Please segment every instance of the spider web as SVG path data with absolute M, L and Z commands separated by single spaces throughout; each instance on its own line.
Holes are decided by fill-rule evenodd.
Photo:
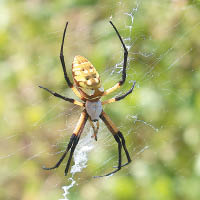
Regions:
M 119 1 L 116 5 L 119 9 L 118 13 L 112 13 L 115 11 L 110 11 L 110 17 L 108 18 L 115 22 L 120 21 L 123 17 L 124 23 L 123 29 L 119 29 L 120 33 L 124 30 L 127 35 L 121 34 L 129 52 L 127 74 L 127 80 L 126 84 L 131 85 L 135 79 L 137 82 L 132 98 L 134 99 L 134 93 L 140 92 L 138 91 L 145 86 L 151 93 L 151 89 L 146 87 L 146 85 L 171 70 L 192 51 L 192 48 L 187 51 L 183 52 L 175 58 L 171 58 L 170 55 L 174 50 L 187 36 L 191 32 L 199 26 L 199 24 L 194 24 L 194 26 L 183 35 L 179 39 L 172 47 L 170 47 L 160 55 L 156 55 L 157 49 L 143 49 L 139 52 L 134 52 L 134 47 L 137 43 L 137 40 L 142 37 L 146 42 L 151 41 L 151 38 L 145 36 L 140 34 L 140 30 L 135 30 L 134 23 L 140 13 L 140 5 L 142 1 L 138 1 L 128 11 L 123 1 Z M 100 121 L 100 129 L 98 135 L 98 143 L 95 142 L 93 138 L 91 138 L 92 130 L 88 124 L 86 126 L 75 151 L 73 159 L 74 163 L 71 168 L 67 178 L 68 184 L 65 184 L 61 187 L 64 191 L 62 200 L 70 199 L 69 198 L 70 191 L 83 183 L 89 182 L 92 179 L 77 178 L 78 174 L 85 172 L 82 170 L 87 170 L 88 162 L 92 156 L 96 155 L 106 150 L 101 147 L 108 149 L 116 144 L 112 136 L 108 131 L 104 124 Z M 48 128 L 49 124 L 64 119 L 66 120 L 66 128 L 56 130 L 57 140 L 52 142 L 52 144 L 46 150 L 39 150 L 16 167 L 16 169 L 10 172 L 10 176 L 15 176 L 26 165 L 32 161 L 41 157 L 48 157 L 55 161 L 64 151 L 68 143 L 65 134 L 67 132 L 72 132 L 73 128 L 76 124 L 76 120 L 68 122 L 71 116 L 79 116 L 80 111 L 75 105 L 66 110 L 63 104 L 57 101 L 59 103 L 52 104 L 52 108 L 38 121 L 34 124 L 33 129 L 29 131 L 34 133 L 34 128 L 47 129 L 50 134 L 52 128 Z M 149 130 L 151 137 L 154 133 L 158 133 L 163 128 L 162 125 L 158 127 L 154 125 L 151 121 L 146 121 L 140 118 L 139 107 L 142 106 L 146 109 L 146 106 L 152 103 L 152 99 L 145 98 L 149 91 L 146 91 L 140 95 L 141 104 L 129 106 L 130 110 L 137 110 L 137 111 L 127 115 L 125 120 L 131 121 L 132 125 L 128 131 L 123 133 L 126 139 L 131 135 L 134 135 L 140 137 L 140 130 L 145 128 Z M 104 78 L 103 82 L 106 84 L 111 81 L 114 83 L 118 81 L 121 74 L 123 62 L 123 48 L 121 48 L 117 55 L 113 55 L 114 59 L 119 60 L 114 66 L 107 66 L 103 73 L 101 71 L 101 76 L 105 77 L 109 74 L 109 80 Z M 135 146 L 134 141 L 127 147 L 130 152 L 132 158 L 135 162 L 143 153 L 151 148 L 148 141 L 149 136 L 144 135 L 142 139 L 143 141 L 141 145 Z M 5 162 L 15 156 L 20 152 L 28 151 L 37 141 L 37 136 L 32 135 L 32 142 L 19 146 L 17 150 L 12 149 L 7 153 L 1 155 L 0 160 Z M 94 175 L 101 175 L 102 171 L 110 170 L 110 166 L 117 165 L 117 151 L 113 155 L 103 161 L 100 168 L 94 170 Z M 134 68 L 135 57 L 139 56 L 154 61 L 141 73 L 140 69 Z M 160 62 L 161 62 L 169 55 L 169 60 L 168 68 L 157 71 Z M 2 136 L 1 139 L 2 143 L 12 143 L 12 141 L 16 136 L 17 134 L 6 137 Z M 168 88 L 168 79 L 161 86 L 166 95 L 171 92 Z M 58 37 L 62 34 L 63 30 L 60 30 L 49 34 L 49 40 L 53 37 Z M 118 126 L 118 128 L 123 130 L 124 126 L 123 121 Z M 71 96 L 73 95 L 71 91 L 67 89 L 67 96 Z M 52 116 L 52 111 L 56 110 L 58 110 L 56 115 Z M 45 64 L 40 62 L 40 58 L 38 58 L 38 66 Z M 51 101 L 53 97 L 48 97 L 46 101 Z M 179 22 L 170 28 L 175 29 Z M 134 31 L 137 33 L 135 38 L 132 37 Z M 136 162 L 136 166 L 141 167 L 140 163 Z M 53 187 L 60 187 L 58 182 Z M 118 95 L 124 93 L 123 88 L 119 94 L 115 94 Z M 2 171 L 6 171 L 6 167 L 2 167 Z M 32 87 L 30 87 L 28 93 L 31 93 Z M 63 151 L 56 151 L 61 147 Z M 148 62 L 146 63 L 141 63 L 147 66 Z M 65 166 L 66 162 L 61 165 Z M 101 38 L 101 34 L 97 37 Z M 4 118 L 5 122 L 8 119 Z M 53 148 L 54 153 L 51 153 Z M 118 58 L 120 54 L 120 60 Z M 139 174 L 138 176 L 143 176 Z M 46 181 L 52 183 L 48 180 Z
M 69 190 L 73 187 L 75 186 L 76 182 L 74 178 L 75 173 L 80 172 L 86 167 L 87 167 L 88 156 L 87 156 L 90 151 L 93 150 L 95 144 L 94 143 L 94 139 L 91 138 L 93 131 L 90 127 L 90 134 L 86 134 L 80 141 L 77 148 L 76 149 L 74 155 L 74 164 L 71 169 L 70 174 L 71 172 L 71 176 L 69 179 L 72 183 L 67 186 L 63 186 L 64 194 L 63 193 L 64 198 L 59 200 L 68 200 L 67 195 L 69 194 Z M 136 11 L 137 13 L 138 7 L 138 3 L 135 8 L 132 9 L 130 13 L 127 12 L 122 14 L 127 17 L 130 18 L 130 22 L 127 26 L 127 23 L 124 28 L 129 30 L 128 31 L 128 36 L 123 38 L 123 40 L 125 44 L 128 51 L 130 50 L 133 44 L 131 44 L 131 37 L 134 21 L 134 15 Z M 116 74 L 120 74 L 122 73 L 123 65 L 123 57 L 121 57 L 121 61 L 113 66 L 112 67 L 108 67 L 103 74 L 104 75 L 108 74 L 112 75 Z M 99 132 L 98 141 L 104 144 L 105 146 L 113 144 L 112 138 L 113 137 L 108 135 L 102 134 L 102 128 L 100 128 Z M 118 156 L 114 155 L 103 162 L 101 166 L 104 167 Z M 141 152 L 137 152 L 136 157 L 148 148 L 148 146 L 145 146 L 144 148 L 139 151 Z M 127 65 L 129 66 L 129 61 L 134 58 L 129 57 Z M 155 129 L 152 124 L 148 124 L 148 126 Z M 104 125 L 101 121 L 100 123 L 100 127 L 104 126 Z M 110 16 L 109 20 L 113 20 L 113 16 Z M 123 55 L 123 48 L 122 48 L 120 53 Z M 135 119 L 135 122 L 140 120 Z M 147 124 L 145 121 L 142 123 Z M 130 132 L 127 134 L 130 134 L 131 130 Z M 130 81 L 133 82 L 134 80 Z M 128 71 L 127 74 L 128 76 Z
M 140 56 L 146 58 L 147 60 L 153 58 L 154 60 L 150 66 L 139 76 L 137 76 L 137 82 L 135 90 L 132 98 L 134 98 L 134 93 L 141 87 L 152 81 L 173 68 L 179 62 L 193 50 L 189 49 L 188 51 L 184 52 L 176 58 L 172 58 L 169 65 L 167 69 L 157 73 L 156 69 L 163 60 L 168 56 L 170 56 L 171 53 L 189 33 L 185 33 L 174 45 L 166 50 L 162 55 L 156 56 L 156 49 L 152 50 L 144 50 L 140 52 L 134 52 L 134 46 L 137 41 L 140 37 L 147 41 L 152 39 L 145 36 L 137 35 L 137 37 L 133 39 L 131 36 L 133 31 L 135 31 L 134 26 L 135 16 L 139 14 L 140 8 L 140 1 L 136 1 L 135 5 L 129 11 L 125 11 L 124 4 L 120 0 L 116 6 L 121 7 L 121 12 L 114 16 L 111 15 L 109 19 L 116 21 L 120 21 L 120 17 L 124 19 L 124 26 L 123 28 L 127 35 L 126 36 L 122 36 L 129 53 L 127 68 L 127 77 L 129 85 L 135 80 L 135 76 L 133 76 L 137 74 L 137 69 L 130 70 L 130 67 L 134 67 L 135 56 Z M 98 149 L 95 144 L 93 139 L 91 139 L 92 131 L 90 128 L 90 134 L 87 134 L 87 129 L 85 136 L 84 134 L 74 154 L 74 164 L 71 169 L 71 177 L 67 179 L 70 181 L 69 185 L 61 187 L 64 191 L 62 200 L 68 199 L 69 191 L 74 187 L 78 187 L 78 184 L 81 184 L 81 181 L 74 178 L 76 173 L 80 173 L 83 169 L 87 167 L 88 155 L 90 151 L 94 151 L 93 154 L 98 154 L 103 149 Z M 126 120 L 131 121 L 133 125 L 128 132 L 124 134 L 126 138 L 131 134 L 135 134 L 136 135 L 140 134 L 140 128 L 145 128 L 149 130 L 149 134 L 159 133 L 159 130 L 163 128 L 162 125 L 157 127 L 150 122 L 152 121 L 147 121 L 140 119 L 139 115 L 140 113 L 137 114 L 127 115 Z M 102 74 L 105 76 L 110 73 L 109 79 L 104 80 L 105 84 L 111 80 L 115 83 L 118 79 L 122 72 L 123 60 L 123 49 L 121 46 L 120 55 L 120 61 L 113 66 L 108 66 Z M 133 143 L 128 146 L 128 148 L 134 161 L 136 161 L 143 153 L 151 148 L 149 145 L 148 139 L 149 135 L 145 138 L 144 136 L 142 145 L 135 147 Z M 106 129 L 104 124 L 100 121 L 100 127 L 98 139 L 98 146 L 100 142 L 105 147 L 109 148 L 111 146 L 116 145 L 112 137 Z M 117 165 L 117 155 L 116 153 L 102 162 L 100 169 L 96 170 L 94 175 L 98 175 L 112 164 Z M 163 90 L 167 90 L 167 81 L 163 85 Z M 200 24 L 197 24 L 188 31 L 190 32 Z M 130 109 L 134 109 L 137 108 L 137 105 L 133 105 Z M 119 129 L 123 129 L 123 123 L 119 125 Z M 140 163 L 136 163 L 136 167 L 141 167 Z M 140 103 L 145 105 L 147 100 Z M 116 95 L 123 94 L 123 90 Z M 136 176 L 142 177 L 139 172 Z M 175 26 L 171 28 L 176 28 L 176 24 Z M 118 54 L 116 58 L 117 61 Z M 145 99 L 145 96 L 142 97 Z
M 67 186 L 63 186 L 64 194 L 62 195 L 65 197 L 59 200 L 68 200 L 69 190 L 77 184 L 78 184 L 74 178 L 75 174 L 82 171 L 87 165 L 88 157 L 88 153 L 93 150 L 95 144 L 93 139 L 91 139 L 92 129 L 90 129 L 90 134 L 86 134 L 80 141 L 76 150 L 74 154 L 74 164 L 70 170 L 71 176 L 68 180 L 72 182 Z M 119 17 L 123 16 L 126 19 L 124 25 L 124 30 L 129 34 L 125 37 L 122 38 L 129 52 L 133 46 L 134 48 L 134 41 L 131 40 L 131 35 L 133 30 L 134 30 L 133 26 L 134 26 L 135 15 L 139 8 L 139 3 L 137 2 L 135 8 L 134 6 L 130 12 L 126 12 L 119 14 Z M 114 144 L 112 136 L 106 133 L 109 131 L 102 131 L 102 128 L 100 128 L 98 136 L 98 141 L 105 146 L 109 146 Z M 123 56 L 121 56 L 121 61 L 113 66 L 112 67 L 108 66 L 106 70 L 103 73 L 103 75 L 109 74 L 113 76 L 122 73 L 123 65 Z M 155 132 L 159 132 L 159 129 L 154 127 L 151 123 L 143 120 L 138 119 L 138 117 L 134 115 L 129 115 L 131 116 L 127 116 L 127 120 L 132 120 L 134 125 L 136 123 L 141 123 L 150 128 Z M 132 150 L 135 154 L 134 159 L 136 159 L 145 151 L 150 147 L 148 145 L 142 146 L 144 147 L 138 149 L 134 149 L 133 145 L 127 147 Z M 106 168 L 107 164 L 113 162 L 113 160 L 117 160 L 117 154 L 112 156 L 106 160 L 101 164 L 101 168 Z M 129 53 L 128 61 L 127 65 L 128 67 L 127 72 L 127 76 L 133 76 L 129 72 L 130 61 L 134 60 L 134 53 Z M 126 136 L 136 131 L 132 128 L 124 135 Z M 141 55 L 147 57 L 152 55 L 152 53 L 140 53 Z M 120 1 L 117 5 L 121 6 L 124 4 Z M 100 127 L 103 127 L 105 125 L 100 121 Z M 121 48 L 120 54 L 123 55 L 123 48 Z M 128 82 L 133 84 L 134 79 L 133 79 Z M 98 172 L 103 170 L 98 170 L 96 173 L 97 176 L 100 173 Z M 112 14 L 109 19 L 113 20 Z M 140 87 L 138 82 L 136 87 Z M 151 72 L 148 70 L 147 74 Z M 154 67 L 153 65 L 151 71 Z M 122 93 L 121 91 L 118 95 Z M 117 162 L 115 165 L 117 166 Z M 102 150 L 97 150 L 100 151 Z M 105 177 L 108 178 L 110 177 Z

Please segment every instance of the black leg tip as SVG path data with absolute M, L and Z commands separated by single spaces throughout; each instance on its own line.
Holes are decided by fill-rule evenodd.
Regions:
M 47 170 L 49 169 L 44 166 L 42 166 L 42 169 Z
M 66 23 L 64 33 L 66 31 L 68 24 L 68 20 Z
M 94 176 L 91 178 L 101 178 L 105 176 L 103 176 Z
M 65 171 L 64 175 L 67 176 L 68 172 L 67 170 L 67 172 Z
M 44 166 L 42 168 L 45 170 L 51 170 L 57 168 L 57 167 L 48 168 Z

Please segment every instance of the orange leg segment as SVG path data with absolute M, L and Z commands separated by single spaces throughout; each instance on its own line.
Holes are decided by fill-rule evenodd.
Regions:
M 62 162 L 66 156 L 69 150 L 71 150 L 70 153 L 67 164 L 65 170 L 65 175 L 67 175 L 70 165 L 73 154 L 76 147 L 80 138 L 81 134 L 86 123 L 88 118 L 88 115 L 85 110 L 81 113 L 81 115 L 79 121 L 74 131 L 74 132 L 71 137 L 68 145 L 64 153 L 60 159 L 56 164 L 56 165 L 50 168 L 46 168 L 44 165 L 43 169 L 47 170 L 51 170 L 59 167 Z
M 131 94 L 135 86 L 136 82 L 134 81 L 132 86 L 130 90 L 124 94 L 120 96 L 106 100 L 102 102 L 102 105 L 112 103 L 123 99 L 130 94 Z
M 117 169 L 105 175 L 101 176 L 96 176 L 95 178 L 107 176 L 109 176 L 115 173 L 121 169 L 123 167 L 127 165 L 131 162 L 131 159 L 126 146 L 125 141 L 125 140 L 122 134 L 117 128 L 107 114 L 103 111 L 100 117 L 106 125 L 110 131 L 113 135 L 115 139 L 118 144 L 118 165 Z M 121 163 L 122 159 L 121 158 L 121 152 L 122 146 L 124 150 L 127 158 L 128 162 L 123 165 Z

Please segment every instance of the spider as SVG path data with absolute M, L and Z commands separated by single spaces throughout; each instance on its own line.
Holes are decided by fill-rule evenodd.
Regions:
M 95 176 L 98 177 L 109 176 L 119 171 L 123 167 L 127 165 L 131 162 L 131 159 L 125 143 L 125 140 L 123 135 L 118 129 L 108 116 L 103 110 L 102 105 L 108 104 L 117 101 L 124 99 L 128 95 L 133 91 L 136 82 L 134 81 L 132 86 L 130 90 L 124 94 L 120 96 L 115 97 L 102 102 L 100 101 L 101 97 L 109 94 L 119 88 L 125 83 L 126 77 L 126 72 L 128 52 L 126 47 L 117 29 L 111 20 L 110 23 L 114 29 L 123 47 L 124 51 L 124 55 L 122 75 L 122 79 L 116 84 L 112 87 L 104 91 L 104 90 L 101 86 L 101 82 L 100 77 L 94 66 L 85 58 L 82 56 L 75 56 L 72 65 L 72 74 L 74 83 L 71 82 L 67 74 L 63 52 L 63 49 L 66 31 L 67 30 L 68 22 L 66 22 L 61 45 L 60 55 L 60 59 L 62 67 L 64 73 L 64 77 L 68 85 L 72 90 L 78 98 L 82 100 L 82 102 L 75 100 L 71 98 L 65 97 L 42 86 L 38 86 L 55 96 L 69 102 L 84 108 L 83 109 L 80 118 L 75 128 L 65 151 L 58 162 L 52 167 L 48 168 L 44 166 L 43 167 L 44 170 L 51 170 L 59 167 L 69 151 L 70 153 L 66 166 L 65 171 L 65 175 L 67 175 L 73 155 L 75 149 L 79 141 L 82 132 L 88 119 L 93 129 L 94 134 L 93 136 L 97 141 L 97 135 L 99 127 L 99 119 L 101 119 L 105 124 L 114 137 L 118 145 L 118 165 L 115 170 L 102 176 Z M 122 165 L 122 160 L 121 151 L 123 147 L 127 158 L 127 162 Z M 94 93 L 90 95 L 86 91 L 88 89 Z M 96 128 L 95 125 L 95 121 L 96 123 Z

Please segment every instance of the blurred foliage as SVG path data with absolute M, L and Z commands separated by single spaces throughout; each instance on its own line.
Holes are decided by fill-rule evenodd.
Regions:
M 0 139 L 0 199 L 10 200 L 57 199 L 62 198 L 62 186 L 68 184 L 67 178 L 63 176 L 64 166 L 54 171 L 47 172 L 40 169 L 43 164 L 51 165 L 57 161 L 60 155 L 55 153 L 64 150 L 80 113 L 80 109 L 51 96 L 36 86 L 43 85 L 66 96 L 75 98 L 70 89 L 66 87 L 59 58 L 59 51 L 63 30 L 66 20 L 70 21 L 65 46 L 65 58 L 69 73 L 74 55 L 82 55 L 88 58 L 100 72 L 105 88 L 111 87 L 120 77 L 114 65 L 121 62 L 123 53 L 116 35 L 108 22 L 110 16 L 124 38 L 130 37 L 129 64 L 127 82 L 120 91 L 124 92 L 129 89 L 133 80 L 137 80 L 137 86 L 132 94 L 122 101 L 105 107 L 106 111 L 124 134 L 133 160 L 131 164 L 110 178 L 92 179 L 92 175 L 99 175 L 110 169 L 117 159 L 117 146 L 110 135 L 110 144 L 105 143 L 104 136 L 110 134 L 105 128 L 99 133 L 100 141 L 96 143 L 94 151 L 90 153 L 88 167 L 76 176 L 79 185 L 74 187 L 70 190 L 69 199 L 79 199 L 88 200 L 92 199 L 141 200 L 200 200 L 200 194 L 200 137 L 199 133 L 200 127 L 200 72 L 199 68 L 200 42 L 200 0 L 173 0 L 167 1 L 152 0 L 134 1 L 130 0 L 120 1 L 77 0 L 73 1 L 59 0 L 55 1 L 45 0 L 0 0 L 0 7 L 0 114 L 1 118 L 0 125 L 1 134 Z M 113 160 L 105 165 L 104 161 L 116 154 Z M 133 13 L 134 24 L 128 14 L 137 8 Z

